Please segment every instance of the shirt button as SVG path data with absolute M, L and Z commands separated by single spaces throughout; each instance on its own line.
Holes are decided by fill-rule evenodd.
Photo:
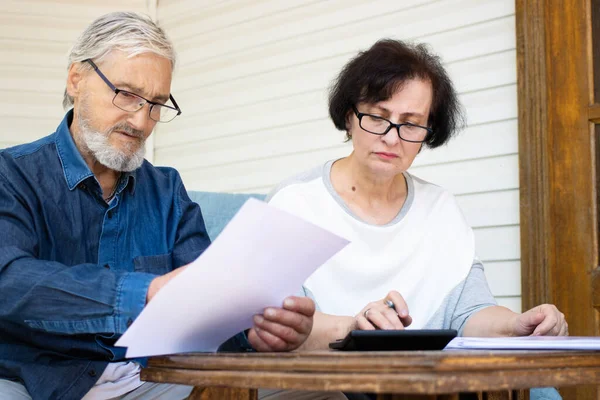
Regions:
M 82 183 L 81 185 L 80 183 L 80 188 L 84 190 L 88 188 L 87 187 L 86 184 Z
M 96 377 L 97 374 L 95 370 L 93 369 L 92 369 L 88 371 L 88 375 L 91 377 Z
M 104 268 L 109 269 L 110 269 L 110 265 L 108 264 L 104 264 Z
M 110 220 L 113 216 L 113 211 L 111 210 L 107 213 L 108 215 L 108 217 Z
M 133 321 L 130 317 L 127 321 L 126 326 L 129 327 L 132 325 Z

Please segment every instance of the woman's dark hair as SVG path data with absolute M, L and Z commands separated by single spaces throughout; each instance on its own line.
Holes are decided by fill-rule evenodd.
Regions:
M 329 114 L 337 129 L 346 131 L 347 139 L 351 139 L 347 129 L 347 115 L 357 103 L 375 103 L 389 99 L 407 81 L 413 79 L 421 79 L 430 81 L 432 86 L 432 103 L 428 123 L 433 132 L 427 137 L 425 144 L 432 149 L 444 144 L 464 125 L 463 110 L 451 81 L 438 56 L 432 54 L 424 44 L 412 45 L 396 40 L 384 39 L 377 42 L 368 50 L 360 53 L 346 64 L 333 84 L 329 96 Z

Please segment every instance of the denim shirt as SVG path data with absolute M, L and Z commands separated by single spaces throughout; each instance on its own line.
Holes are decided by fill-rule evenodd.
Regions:
M 192 261 L 202 253 L 210 243 L 199 206 L 190 200 L 179 175 L 173 168 L 155 167 L 146 161 L 133 173 L 123 173 L 117 185 L 115 197 L 108 204 L 103 200 L 100 186 L 76 147 L 69 130 L 73 115 L 71 110 L 53 134 L 31 143 L 0 151 L 0 378 L 22 381 L 34 399 L 79 399 L 95 384 L 108 362 L 122 360 L 126 349 L 113 347 L 114 343 L 140 313 L 145 305 L 147 289 L 152 279 Z M 239 334 L 230 344 L 229 349 L 248 349 L 247 339 Z

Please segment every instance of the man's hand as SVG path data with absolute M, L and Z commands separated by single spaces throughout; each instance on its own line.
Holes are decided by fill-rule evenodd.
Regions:
M 262 314 L 254 316 L 254 325 L 250 330 L 248 334 L 248 338 L 251 345 L 258 351 L 265 352 L 288 351 L 295 350 L 306 341 L 312 329 L 315 310 L 315 304 L 311 299 L 304 297 L 297 297 L 293 296 L 285 299 L 282 308 L 276 308 L 272 307 L 266 308 Z
M 150 302 L 150 301 L 162 287 L 168 283 L 169 281 L 182 272 L 187 268 L 187 264 L 174 270 L 164 275 L 158 277 L 152 280 L 149 286 L 147 293 L 146 300 L 146 304 Z
M 355 316 L 355 325 L 357 329 L 364 330 L 373 330 L 377 329 L 390 330 L 401 330 L 408 326 L 412 323 L 412 318 L 409 314 L 408 306 L 399 292 L 395 291 L 390 291 L 384 299 L 369 303 Z
M 521 314 L 517 314 L 510 322 L 511 329 L 514 336 L 568 336 L 568 325 L 563 314 L 554 305 L 548 304 L 542 304 Z

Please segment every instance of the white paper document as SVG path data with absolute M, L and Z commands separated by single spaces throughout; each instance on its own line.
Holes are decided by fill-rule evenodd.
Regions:
M 127 358 L 186 352 L 215 352 L 220 344 L 237 333 L 253 326 L 253 315 L 262 312 L 265 307 L 272 306 L 280 307 L 287 296 L 298 294 L 305 280 L 320 266 L 348 244 L 347 240 L 302 219 L 255 199 L 250 199 L 242 207 L 214 242 L 184 271 L 162 288 L 118 341 L 115 346 L 127 347 Z
M 491 338 L 469 337 L 455 337 L 445 348 L 445 350 L 456 349 L 476 349 L 499 350 L 600 350 L 600 337 L 539 336 L 527 336 L 525 337 L 509 337 Z

